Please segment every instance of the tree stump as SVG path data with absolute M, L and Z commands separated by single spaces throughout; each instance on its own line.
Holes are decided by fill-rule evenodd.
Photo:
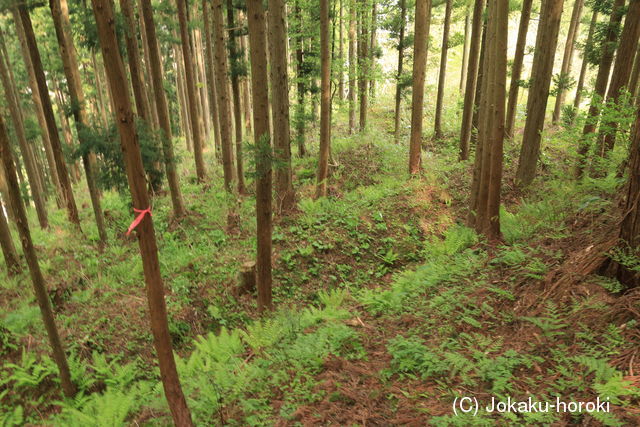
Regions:
M 256 289 L 256 264 L 253 260 L 242 264 L 239 272 L 238 279 L 238 284 L 236 290 L 236 295 L 239 296 L 245 294 L 254 292 Z

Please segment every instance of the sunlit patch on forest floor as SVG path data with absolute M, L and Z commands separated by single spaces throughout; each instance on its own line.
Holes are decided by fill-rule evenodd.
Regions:
M 544 173 L 526 197 L 512 187 L 513 162 L 506 162 L 505 207 L 501 216 L 504 244 L 490 247 L 465 224 L 470 164 L 455 162 L 455 141 L 429 142 L 423 177 L 409 180 L 405 169 L 406 147 L 394 144 L 387 135 L 334 137 L 329 198 L 314 201 L 315 157 L 294 160 L 298 210 L 274 220 L 274 297 L 277 313 L 259 320 L 254 295 L 237 293 L 239 266 L 254 257 L 253 197 L 233 201 L 224 191 L 216 169 L 208 188 L 186 183 L 183 189 L 189 216 L 179 223 L 170 219 L 170 204 L 165 196 L 156 198 L 153 206 L 173 342 L 179 356 L 179 373 L 197 424 L 256 425 L 399 425 L 520 425 L 592 422 L 608 425 L 635 425 L 640 419 L 639 293 L 619 294 L 619 284 L 588 269 L 589 249 L 609 240 L 617 219 L 615 190 L 621 181 L 613 175 L 578 184 L 566 178 L 571 158 L 543 162 Z M 33 231 L 61 331 L 71 348 L 71 370 L 82 392 L 73 400 L 62 401 L 30 288 L 23 285 L 25 277 L 9 280 L 0 288 L 3 311 L 0 332 L 0 351 L 6 360 L 0 376 L 0 408 L 5 420 L 37 424 L 94 425 L 133 423 L 164 426 L 171 423 L 159 383 L 147 321 L 147 308 L 136 242 L 123 236 L 132 216 L 126 198 L 106 192 L 104 202 L 111 243 L 96 258 L 95 229 L 84 230 L 92 243 L 68 230 L 61 211 L 52 215 L 53 233 Z M 613 410 L 612 414 L 555 414 L 454 416 L 451 405 L 455 396 L 520 398 L 586 400 L 609 395 Z M 550 151 L 568 144 L 562 129 L 548 141 Z M 228 234 L 227 215 L 232 208 L 241 220 Z M 514 157 L 515 144 L 506 146 L 507 158 Z M 183 170 L 182 182 L 192 181 Z

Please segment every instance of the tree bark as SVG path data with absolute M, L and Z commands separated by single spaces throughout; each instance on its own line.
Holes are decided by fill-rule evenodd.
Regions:
M 331 75 L 331 58 L 329 50 L 329 0 L 321 0 L 320 5 L 320 43 L 321 65 L 321 96 L 320 131 L 320 143 L 317 178 L 316 198 L 327 197 L 328 163 L 329 159 L 331 142 L 330 123 L 330 110 L 331 106 L 330 101 L 331 95 L 330 91 Z M 361 120 L 361 130 L 364 128 Z
M 640 130 L 640 110 L 639 108 L 633 129 L 629 159 L 629 178 L 627 186 L 626 203 L 623 211 L 624 213 L 620 226 L 619 236 L 620 240 L 620 249 L 625 252 L 632 252 L 628 255 L 638 256 L 635 251 L 640 245 Z M 614 261 L 608 270 L 628 289 L 640 286 L 640 273 L 636 270 L 624 266 Z
M 369 54 L 368 68 L 369 80 L 369 94 L 372 99 L 375 97 L 375 77 L 374 73 L 375 67 L 375 50 L 377 38 L 377 2 L 372 0 L 371 21 L 370 36 L 368 52 Z
M 516 176 L 517 185 L 524 187 L 529 185 L 535 178 L 543 129 L 556 48 L 564 0 L 543 0 L 541 15 L 536 43 L 535 51 L 531 74 L 534 78 L 529 93 L 527 107 L 527 118 L 523 135 L 523 139 Z
M 467 6 L 466 11 L 465 18 L 464 35 L 463 54 L 461 70 L 461 75 L 459 85 L 459 90 L 462 94 L 464 91 L 467 78 L 467 72 L 469 61 L 469 48 L 471 33 L 471 15 L 469 6 Z
M 507 138 L 512 138 L 515 124 L 515 115 L 518 101 L 519 85 L 521 78 L 523 66 L 524 53 L 526 46 L 526 42 L 533 0 L 523 0 L 522 9 L 521 13 L 515 53 L 511 72 L 511 76 L 505 124 L 505 133 Z
M 478 136 L 478 148 L 476 152 L 476 169 L 473 175 L 478 177 L 478 186 L 472 190 L 471 207 L 470 225 L 475 226 L 476 231 L 484 234 L 491 242 L 501 239 L 500 232 L 499 213 L 502 170 L 506 85 L 508 22 L 508 0 L 489 0 L 488 4 L 487 41 L 487 47 L 483 77 Z
M 215 59 L 215 71 L 219 119 L 221 138 L 221 144 L 225 187 L 228 192 L 232 192 L 233 171 L 232 150 L 231 123 L 231 115 L 229 105 L 229 87 L 227 83 L 228 70 L 227 59 L 225 48 L 224 28 L 222 10 L 222 0 L 213 0 L 213 28 Z
M 247 0 L 247 8 L 253 101 L 254 133 L 256 148 L 256 203 L 257 237 L 256 277 L 258 293 L 258 311 L 272 310 L 272 269 L 271 265 L 272 239 L 272 178 L 269 110 L 265 15 L 262 0 Z
M 409 173 L 413 175 L 420 173 L 421 165 L 422 131 L 423 119 L 423 110 L 424 88 L 428 46 L 431 6 L 431 0 L 416 0 L 414 42 L 413 84 L 412 93 L 412 105 L 411 128 L 409 155 Z
M 55 164 L 55 161 L 43 108 L 35 73 L 31 60 L 24 30 L 17 9 L 12 9 L 16 30 L 20 44 L 23 60 L 28 75 L 32 101 L 34 105 L 36 116 L 38 121 L 47 162 L 52 183 L 56 192 L 56 200 L 58 208 L 63 208 L 64 193 L 62 189 Z
M 579 77 L 576 88 L 576 92 L 573 106 L 576 111 L 579 109 L 581 102 L 583 88 L 587 70 L 589 64 L 586 58 L 583 53 L 583 58 L 580 72 Z M 587 46 L 591 43 L 595 29 L 597 21 L 598 16 L 598 12 L 594 10 L 592 17 L 589 28 L 587 38 L 585 42 L 585 46 Z
M 635 55 L 635 59 L 632 72 L 629 80 L 629 84 L 628 89 L 631 95 L 632 99 L 636 97 L 638 85 L 640 74 L 640 44 Z
M 591 136 L 595 131 L 599 120 L 600 110 L 607 86 L 616 48 L 617 33 L 624 13 L 625 0 L 615 0 L 613 6 L 606 34 L 602 46 L 602 52 L 595 84 L 594 83 L 593 94 L 583 130 L 583 137 L 579 143 L 578 152 L 577 176 L 581 177 L 587 161 L 587 155 L 590 149 L 590 140 Z
M 34 157 L 26 137 L 24 126 L 24 120 L 17 96 L 15 90 L 15 84 L 12 80 L 8 71 L 10 66 L 8 56 L 3 56 L 6 51 L 4 37 L 0 31 L 0 42 L 1 48 L 3 54 L 0 58 L 0 76 L 4 90 L 6 102 L 8 105 L 14 128 L 22 156 L 24 160 L 26 172 L 40 227 L 44 229 L 48 228 L 48 221 L 46 207 Z
M 563 76 L 570 76 L 575 42 L 577 38 L 579 26 L 583 8 L 584 0 L 576 0 L 573 9 L 569 28 L 565 45 L 563 58 L 560 75 Z M 554 109 L 552 117 L 552 123 L 556 125 L 559 121 L 561 112 L 565 97 L 566 92 L 563 87 L 559 87 L 556 97 Z
M 271 96 L 272 104 L 273 140 L 276 163 L 275 173 L 277 204 L 279 211 L 289 211 L 294 206 L 295 198 L 292 182 L 290 135 L 289 108 L 289 88 L 288 84 L 287 45 L 286 8 L 284 0 L 270 0 L 269 5 L 268 22 L 270 47 L 269 51 L 270 57 L 270 76 L 272 92 Z
M 7 275 L 11 277 L 22 272 L 22 268 L 19 261 L 19 258 L 12 239 L 8 222 L 4 212 L 4 207 L 0 201 L 0 246 L 2 250 L 7 270 Z
M 460 161 L 469 159 L 469 144 L 471 139 L 473 114 L 475 102 L 475 98 L 478 74 L 480 63 L 479 57 L 480 51 L 480 45 L 482 38 L 482 23 L 485 4 L 485 0 L 475 0 L 472 21 L 472 32 L 469 50 L 469 68 L 467 74 L 466 86 L 464 94 L 464 103 L 461 127 L 459 154 Z
M 344 23 L 343 18 L 344 0 L 339 0 L 339 14 L 338 18 L 339 32 L 338 37 L 339 41 L 338 46 L 338 54 L 340 67 L 338 77 L 338 96 L 340 100 L 344 100 L 344 93 L 345 89 L 344 82 L 344 66 L 345 62 L 344 53 Z
M 620 96 L 628 85 L 632 70 L 635 54 L 640 36 L 640 0 L 631 0 L 629 4 L 624 26 L 619 41 L 619 45 L 611 78 L 608 89 L 606 103 L 618 105 Z M 618 124 L 615 120 L 608 120 L 603 122 L 600 128 L 600 148 L 598 152 L 600 156 L 604 156 L 614 148 L 616 135 Z
M 365 130 L 367 120 L 368 104 L 368 88 L 369 72 L 368 35 L 367 23 L 368 13 L 368 9 L 366 5 L 367 0 L 359 0 L 362 4 L 360 11 L 360 31 L 358 43 L 358 65 L 359 79 L 358 83 L 359 89 L 359 131 L 362 132 Z
M 50 6 L 59 47 L 63 63 L 63 67 L 68 87 L 74 119 L 78 137 L 81 144 L 85 144 L 87 132 L 90 125 L 86 111 L 84 94 L 78 65 L 76 51 L 72 39 L 67 0 L 50 0 Z M 86 179 L 100 241 L 103 244 L 107 242 L 107 236 L 103 212 L 101 207 L 99 190 L 96 183 L 94 170 L 96 163 L 95 154 L 91 153 L 82 155 L 82 160 L 85 171 Z
M 357 81 L 356 71 L 356 0 L 349 0 L 349 19 L 348 44 L 349 66 L 348 74 L 349 78 L 348 86 L 349 90 L 348 96 L 349 108 L 349 133 L 353 134 L 355 130 L 355 116 L 356 94 L 356 79 Z
M 190 122 L 193 139 L 194 154 L 196 169 L 197 180 L 201 183 L 206 180 L 206 170 L 203 155 L 203 138 L 201 132 L 199 112 L 197 107 L 198 99 L 195 84 L 194 66 L 192 53 L 190 47 L 188 25 L 186 15 L 186 0 L 176 0 L 182 50 L 183 58 L 185 69 L 186 89 L 188 105 L 188 114 Z
M 72 188 L 63 154 L 56 123 L 55 120 L 45 76 L 30 17 L 25 5 L 19 5 L 18 11 L 25 34 L 26 43 L 28 47 L 31 61 L 35 74 L 51 144 L 56 168 L 62 189 L 68 217 L 69 221 L 80 228 L 80 222 L 78 212 L 72 190 Z
M 23 250 L 29 270 L 34 290 L 52 350 L 55 362 L 59 370 L 62 388 L 66 397 L 73 397 L 76 392 L 76 388 L 72 381 L 68 364 L 61 340 L 56 326 L 52 309 L 43 275 L 39 267 L 37 256 L 31 237 L 25 210 L 20 194 L 20 188 L 16 176 L 16 170 L 10 149 L 7 131 L 3 120 L 0 116 L 0 155 L 6 174 L 9 195 L 16 220 L 15 224 L 19 234 Z
M 159 49 L 151 4 L 150 0 L 141 0 L 140 3 L 141 14 L 143 19 L 149 57 L 149 67 L 152 75 L 154 102 L 157 113 L 159 127 L 161 131 L 161 136 L 165 169 L 170 192 L 174 217 L 181 218 L 186 214 L 186 210 L 180 189 L 173 148 L 171 125 L 167 100 L 162 84 L 163 80 L 163 75 L 161 58 Z
M 441 49 L 440 68 L 439 73 L 437 95 L 435 116 L 434 125 L 434 135 L 435 139 L 441 139 L 443 135 L 442 130 L 442 113 L 444 96 L 446 72 L 447 58 L 449 38 L 449 33 L 451 16 L 452 4 L 453 0 L 446 0 L 445 7 L 445 15 L 443 31 L 443 36 Z
M 214 135 L 214 142 L 216 149 L 216 155 L 219 156 L 220 140 L 220 131 L 218 119 L 217 92 L 215 86 L 213 51 L 213 42 L 211 30 L 211 21 L 209 8 L 211 7 L 211 2 L 206 0 L 202 0 L 202 11 L 204 24 L 205 40 L 205 65 L 206 77 L 208 81 L 208 86 L 207 84 L 210 110 L 210 121 L 212 122 Z
M 174 359 L 169 331 L 165 301 L 154 228 L 151 213 L 145 216 L 144 211 L 151 208 L 146 186 L 144 171 L 135 124 L 124 65 L 119 53 L 115 30 L 115 19 L 110 0 L 92 0 L 93 9 L 97 25 L 100 44 L 105 64 L 108 68 L 107 76 L 117 114 L 116 122 L 126 166 L 127 175 L 134 208 L 142 211 L 143 219 L 136 228 L 145 278 L 151 325 L 165 394 L 176 426 L 192 426 L 191 415 L 182 391 Z
M 242 117 L 239 78 L 237 72 L 239 67 L 233 65 L 235 61 L 239 61 L 236 39 L 237 32 L 234 20 L 233 8 L 233 4 L 232 0 L 227 0 L 227 22 L 229 29 L 229 35 L 228 40 L 230 72 L 231 90 L 233 101 L 233 109 L 236 153 L 236 169 L 238 193 L 242 194 L 246 193 L 244 180 L 242 138 Z M 286 52 L 286 43 L 284 47 Z
M 400 0 L 400 6 L 401 26 L 399 30 L 398 49 L 398 60 L 396 80 L 395 105 L 394 124 L 394 139 L 396 144 L 398 144 L 400 140 L 400 109 L 402 97 L 402 90 L 400 85 L 403 69 L 405 32 L 406 20 L 406 0 Z

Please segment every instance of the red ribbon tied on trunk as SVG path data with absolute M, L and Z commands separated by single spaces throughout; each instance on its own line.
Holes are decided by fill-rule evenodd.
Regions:
M 139 214 L 138 215 L 133 221 L 130 225 L 127 231 L 126 235 L 129 236 L 132 231 L 138 226 L 143 219 L 144 217 L 148 212 L 149 216 L 151 216 L 152 215 L 150 206 L 149 208 L 141 210 L 139 209 L 134 208 L 134 211 Z

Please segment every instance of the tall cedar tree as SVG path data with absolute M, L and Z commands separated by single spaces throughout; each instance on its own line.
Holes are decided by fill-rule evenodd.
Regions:
M 629 81 L 628 89 L 633 100 L 637 92 L 638 84 L 640 78 L 640 44 L 639 45 L 635 57 L 633 68 Z
M 321 67 L 321 102 L 320 125 L 320 144 L 317 177 L 316 197 L 325 197 L 327 193 L 328 165 L 331 141 L 330 124 L 331 92 L 330 94 L 331 72 L 331 58 L 329 48 L 329 0 L 321 0 L 320 5 L 320 33 Z M 362 91 L 359 95 L 363 96 Z
M 459 90 L 461 94 L 464 92 L 466 82 L 468 66 L 469 56 L 469 48 L 471 33 L 471 22 L 470 7 L 468 4 L 466 7 L 465 20 L 464 32 L 463 53 L 459 86 Z
M 267 50 L 266 23 L 262 0 L 247 0 L 247 7 L 253 104 L 256 174 L 256 200 L 257 242 L 256 281 L 258 292 L 258 311 L 272 310 L 272 270 L 271 266 L 272 240 L 272 175 L 271 158 L 272 154 L 270 136 L 267 60 Z
M 441 49 L 440 68 L 439 73 L 434 126 L 434 135 L 435 139 L 441 139 L 443 135 L 442 132 L 442 113 L 444 97 L 446 72 L 450 25 L 453 0 L 446 0 L 445 7 L 445 15 L 443 27 L 443 35 Z
M 29 13 L 25 4 L 18 5 L 18 12 L 23 29 L 24 29 L 25 39 L 39 92 L 49 136 L 54 159 L 55 165 L 63 194 L 63 201 L 66 206 L 69 221 L 80 228 L 80 221 L 77 208 L 72 190 L 71 183 L 66 165 L 55 119 L 45 75 Z
M 475 0 L 472 21 L 472 32 L 469 50 L 469 56 L 467 77 L 464 95 L 464 103 L 460 135 L 459 156 L 460 160 L 467 160 L 469 157 L 469 144 L 471 139 L 472 129 L 472 123 L 476 91 L 480 62 L 480 44 L 482 39 L 483 19 L 485 4 L 485 0 Z
M 554 109 L 552 117 L 552 123 L 555 124 L 559 123 L 562 108 L 564 101 L 566 92 L 565 83 L 570 76 L 572 64 L 575 42 L 577 38 L 580 21 L 584 4 L 584 0 L 576 0 L 574 4 L 566 40 L 560 74 L 560 84 L 557 91 Z
M 64 193 L 61 186 L 56 166 L 48 130 L 41 98 L 36 80 L 36 76 L 31 59 L 24 29 L 22 25 L 18 10 L 15 7 L 12 11 L 16 28 L 16 32 L 20 43 L 21 53 L 27 72 L 32 102 L 35 108 L 36 115 L 41 132 L 41 136 L 44 147 L 51 180 L 54 186 L 56 193 L 56 200 L 58 208 L 63 208 Z
M 543 0 L 539 28 L 543 31 L 538 31 L 531 74 L 534 78 L 529 93 L 527 105 L 527 115 L 516 177 L 519 186 L 528 186 L 535 178 L 547 103 L 548 99 L 558 35 L 560 26 L 564 0 Z
M 300 158 L 306 156 L 305 137 L 306 118 L 305 97 L 306 91 L 304 57 L 304 39 L 302 31 L 303 25 L 303 15 L 299 4 L 300 0 L 295 0 L 294 5 L 294 14 L 297 25 L 297 35 L 295 39 L 295 43 L 296 49 L 295 53 L 296 71 L 296 78 L 297 82 L 296 89 L 297 100 L 296 109 L 296 141 L 298 148 L 298 154 Z M 352 120 L 353 111 L 350 103 L 350 112 L 349 110 L 350 124 Z
M 38 171 L 32 151 L 25 134 L 24 121 L 22 110 L 20 106 L 15 85 L 9 72 L 10 68 L 9 57 L 4 55 L 6 51 L 5 47 L 4 38 L 0 33 L 0 43 L 2 47 L 2 54 L 0 58 L 0 73 L 6 101 L 8 105 L 18 143 L 24 162 L 32 198 L 35 206 L 39 224 L 42 229 L 48 228 L 48 221 L 43 189 L 40 183 Z
M 604 96 L 608 84 L 610 71 L 612 66 L 615 52 L 617 47 L 616 42 L 618 35 L 619 26 L 625 11 L 625 0 L 614 0 L 610 17 L 604 40 L 602 41 L 601 54 L 598 71 L 593 89 L 593 93 L 590 106 L 583 130 L 583 135 L 579 143 L 578 152 L 577 176 L 581 177 L 587 161 L 587 155 L 591 147 L 590 140 L 592 135 L 595 131 L 598 123 L 600 111 L 600 105 Z
M 245 194 L 245 189 L 243 165 L 242 140 L 242 120 L 240 90 L 240 85 L 237 65 L 240 61 L 237 45 L 237 36 L 238 32 L 234 18 L 233 0 L 227 0 L 227 23 L 229 30 L 228 42 L 231 86 L 231 92 L 233 100 L 233 109 L 236 153 L 236 168 L 237 186 L 239 194 Z
M 625 213 L 620 223 L 619 237 L 620 241 L 619 247 L 620 251 L 628 256 L 637 256 L 637 249 L 640 248 L 640 110 L 639 108 L 633 128 L 631 144 L 628 163 L 629 163 L 629 176 L 626 193 L 625 208 L 621 211 Z M 627 289 L 640 287 L 640 273 L 635 269 L 630 266 L 626 266 L 615 260 L 611 260 L 607 268 L 608 273 L 616 277 Z
M 505 124 L 505 137 L 512 138 L 513 134 L 517 104 L 523 66 L 523 62 L 529 24 L 533 0 L 523 0 L 518 33 L 516 44 L 516 48 L 511 71 L 511 76 Z
M 67 0 L 50 0 L 50 7 L 63 64 L 63 68 L 67 83 L 77 134 L 81 144 L 85 144 L 89 127 L 89 120 L 86 110 L 85 99 L 77 59 L 77 54 L 72 39 Z M 83 153 L 82 158 L 86 179 L 100 240 L 103 244 L 107 242 L 107 236 L 103 213 L 100 200 L 100 194 L 98 189 L 95 175 L 96 161 L 95 153 Z
M 22 273 L 22 268 L 20 264 L 19 258 L 13 242 L 7 218 L 5 215 L 4 208 L 0 202 L 0 246 L 2 249 L 4 259 L 7 270 L 7 274 L 9 277 Z M 7 209 L 9 209 L 9 205 L 7 205 Z
M 576 87 L 576 92 L 573 105 L 574 110 L 578 110 L 580 106 L 582 98 L 582 94 L 588 66 L 589 62 L 585 53 L 583 53 L 583 58 L 580 72 L 578 80 Z M 594 9 L 592 16 L 589 27 L 587 37 L 584 44 L 585 46 L 589 46 L 592 42 L 593 36 L 597 22 L 598 16 L 598 11 Z
M 162 82 L 163 82 L 163 73 L 161 56 L 156 33 L 151 0 L 140 0 L 141 13 L 144 25 L 144 33 L 146 38 L 151 74 L 150 82 L 153 82 L 152 86 L 154 98 L 155 109 L 157 113 L 162 142 L 163 154 L 168 185 L 169 185 L 174 217 L 179 218 L 186 214 L 186 210 L 180 188 L 179 184 L 173 147 L 171 126 L 168 103 Z
M 394 138 L 396 145 L 400 140 L 400 108 L 402 97 L 402 92 L 401 79 L 403 70 L 404 56 L 404 45 L 406 21 L 406 0 L 400 0 L 399 4 L 400 8 L 400 24 L 398 42 L 398 58 L 396 78 L 395 104 L 394 119 Z
M 132 0 L 121 0 L 119 1 L 125 25 L 124 32 L 125 43 L 129 68 L 137 115 L 146 122 L 148 126 L 152 128 L 153 124 L 151 120 L 151 109 L 147 93 L 143 70 L 141 64 L 136 32 L 135 18 Z
M 349 63 L 348 76 L 349 80 L 348 84 L 349 120 L 349 133 L 352 134 L 355 130 L 355 122 L 356 86 L 356 38 L 356 0 L 349 0 L 349 14 L 348 49 Z
M 632 70 L 635 54 L 640 36 L 640 0 L 631 0 L 629 4 L 624 26 L 619 41 L 618 51 L 607 94 L 607 103 L 618 104 L 620 97 L 628 85 Z M 598 152 L 602 157 L 614 148 L 616 133 L 619 124 L 612 119 L 602 123 L 600 130 L 599 142 L 600 144 Z
M 226 56 L 224 29 L 222 9 L 222 0 L 212 0 L 213 4 L 212 14 L 213 18 L 214 57 L 215 69 L 215 73 L 219 119 L 221 142 L 222 159 L 225 187 L 228 192 L 232 192 L 233 168 L 231 126 L 230 100 L 229 96 L 227 54 Z
M 150 208 L 150 199 L 146 189 L 145 176 L 135 124 L 135 118 L 132 107 L 126 73 L 120 53 L 115 30 L 115 18 L 111 2 L 107 0 L 92 0 L 94 14 L 98 30 L 99 40 L 106 69 L 106 74 L 116 113 L 116 121 L 126 168 L 127 176 L 134 208 L 143 218 L 136 228 L 145 279 L 151 326 L 164 390 L 175 426 L 192 426 L 191 416 L 180 383 L 175 363 L 169 330 L 163 285 L 160 269 L 156 239 Z
M 213 125 L 214 139 L 214 144 L 216 148 L 216 155 L 219 159 L 220 153 L 220 130 L 217 97 L 217 92 L 215 87 L 214 68 L 213 41 L 211 29 L 211 19 L 210 14 L 211 2 L 207 0 L 202 0 L 202 17 L 204 22 L 205 42 L 205 62 L 206 78 L 208 81 L 207 90 L 207 94 L 209 98 L 210 114 L 210 119 Z
M 507 62 L 508 20 L 508 0 L 489 0 L 488 4 L 487 41 L 486 54 L 484 58 L 482 89 L 479 102 L 480 107 L 478 136 L 470 206 L 470 225 L 475 227 L 476 231 L 483 234 L 491 241 L 500 240 L 499 208 L 502 173 Z
M 182 50 L 184 64 L 185 70 L 187 106 L 188 116 L 191 127 L 197 178 L 199 182 L 204 182 L 206 178 L 206 170 L 203 157 L 203 150 L 204 140 L 201 132 L 199 112 L 197 105 L 198 101 L 196 89 L 196 81 L 194 63 L 192 51 L 189 39 L 189 31 L 186 13 L 186 0 L 176 0 Z
M 369 63 L 368 45 L 369 41 L 368 32 L 368 14 L 369 10 L 368 5 L 368 0 L 359 0 L 360 4 L 359 11 L 360 31 L 358 41 L 358 70 L 359 78 L 358 82 L 359 100 L 359 131 L 363 132 L 366 126 L 368 109 L 368 99 Z
M 34 290 L 52 350 L 55 362 L 58 368 L 64 395 L 72 398 L 76 392 L 76 388 L 72 381 L 68 364 L 61 340 L 55 322 L 47 288 L 38 261 L 35 249 L 32 241 L 25 209 L 20 194 L 20 187 L 16 175 L 16 169 L 11 152 L 6 127 L 0 115 L 0 156 L 6 175 L 9 197 L 14 210 L 15 224 L 18 231 L 32 281 Z
M 411 129 L 409 153 L 409 172 L 413 175 L 419 173 L 421 168 L 421 151 L 422 139 L 423 107 L 425 76 L 427 57 L 431 7 L 431 0 L 416 0 L 414 40 L 414 56 L 413 71 L 412 104 Z
M 292 182 L 289 110 L 289 105 L 287 49 L 286 9 L 285 0 L 270 0 L 268 18 L 270 49 L 270 77 L 272 92 L 272 108 L 274 157 L 277 163 L 275 169 L 275 180 L 276 200 L 279 211 L 288 211 L 294 206 L 295 200 Z

